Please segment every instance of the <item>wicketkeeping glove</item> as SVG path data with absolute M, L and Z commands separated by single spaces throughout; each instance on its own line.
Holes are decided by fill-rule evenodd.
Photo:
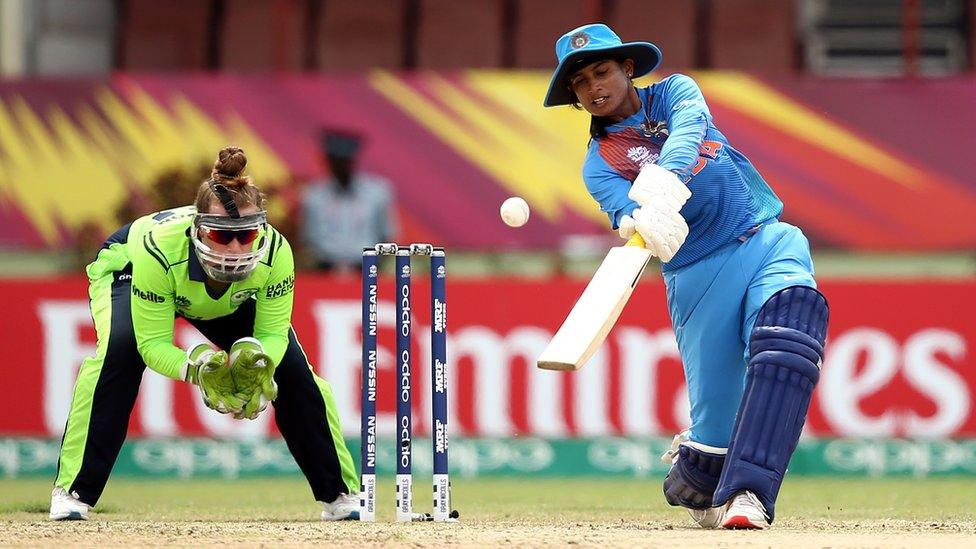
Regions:
M 187 353 L 187 361 L 183 367 L 182 376 L 183 380 L 194 384 L 200 387 L 204 403 L 210 408 L 222 413 L 240 413 L 244 405 L 244 399 L 239 396 L 235 381 L 228 363 L 228 356 L 226 352 L 222 351 L 215 352 L 209 345 L 202 343 L 190 349 Z
M 275 365 L 266 353 L 258 340 L 253 338 L 242 338 L 235 342 L 230 349 L 230 362 L 233 375 L 236 381 L 238 390 L 245 398 L 243 409 L 234 416 L 237 418 L 254 419 L 267 408 L 268 403 L 276 399 L 278 390 L 274 378 Z

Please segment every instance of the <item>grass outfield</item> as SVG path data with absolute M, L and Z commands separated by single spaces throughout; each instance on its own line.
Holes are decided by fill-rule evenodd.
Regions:
M 788 480 L 781 494 L 775 528 L 765 532 L 706 532 L 693 527 L 684 512 L 665 505 L 658 482 L 607 480 L 454 480 L 453 504 L 461 512 L 460 524 L 326 524 L 316 521 L 319 509 L 302 479 L 157 481 L 114 479 L 109 484 L 93 520 L 86 523 L 45 523 L 49 499 L 49 480 L 0 480 L 0 543 L 81 544 L 309 544 L 342 541 L 358 546 L 367 542 L 424 545 L 480 545 L 496 543 L 618 545 L 634 543 L 698 545 L 885 546 L 976 546 L 976 479 L 962 477 L 957 479 L 917 480 L 851 480 L 832 478 L 798 478 Z M 381 521 L 393 520 L 392 478 L 380 482 Z M 423 481 L 415 485 L 415 511 L 429 510 L 429 494 Z

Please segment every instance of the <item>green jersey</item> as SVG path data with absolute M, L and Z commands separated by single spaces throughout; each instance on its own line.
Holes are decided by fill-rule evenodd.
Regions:
M 133 222 L 124 238 L 109 239 L 108 248 L 101 251 L 97 260 L 88 269 L 89 277 L 98 276 L 102 272 L 122 269 L 127 262 L 132 264 L 131 308 L 132 322 L 138 349 L 147 366 L 168 377 L 179 379 L 182 367 L 186 360 L 186 352 L 173 344 L 174 319 L 177 314 L 188 319 L 210 320 L 230 315 L 249 299 L 257 300 L 253 336 L 261 342 L 265 351 L 276 364 L 280 362 L 287 348 L 292 309 L 295 277 L 293 255 L 287 240 L 270 225 L 254 243 L 256 249 L 264 239 L 271 239 L 268 251 L 246 280 L 231 283 L 223 292 L 215 292 L 206 286 L 207 277 L 196 255 L 191 237 L 195 207 L 187 206 L 145 216 Z

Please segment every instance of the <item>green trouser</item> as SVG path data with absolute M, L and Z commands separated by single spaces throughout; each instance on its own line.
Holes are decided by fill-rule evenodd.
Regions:
M 94 506 L 100 497 L 122 446 L 145 366 L 136 346 L 129 307 L 131 292 L 131 266 L 119 266 L 119 260 L 104 249 L 98 260 L 89 267 L 91 308 L 98 339 L 95 356 L 84 360 L 78 375 L 63 439 L 55 484 L 77 494 L 80 500 Z M 274 375 L 280 392 L 274 403 L 276 424 L 309 484 L 317 501 L 331 502 L 341 493 L 358 493 L 359 483 L 352 459 L 342 436 L 336 405 L 330 385 L 314 374 L 292 328 L 289 332 L 289 345 Z M 227 349 L 239 338 L 252 335 L 256 303 L 252 300 L 245 303 L 233 315 L 207 321 L 190 320 L 204 335 L 220 348 Z M 98 272 L 100 268 L 120 268 L 114 271 Z

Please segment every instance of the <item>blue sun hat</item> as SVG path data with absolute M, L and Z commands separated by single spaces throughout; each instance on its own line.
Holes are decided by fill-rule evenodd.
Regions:
M 555 47 L 558 64 L 553 74 L 544 102 L 544 107 L 572 104 L 576 99 L 575 94 L 569 89 L 567 80 L 572 73 L 597 59 L 610 57 L 627 58 L 634 60 L 634 78 L 648 74 L 660 64 L 662 55 L 658 47 L 648 42 L 633 42 L 623 43 L 616 33 L 604 24 L 597 23 L 582 26 L 567 32 L 556 41 Z

